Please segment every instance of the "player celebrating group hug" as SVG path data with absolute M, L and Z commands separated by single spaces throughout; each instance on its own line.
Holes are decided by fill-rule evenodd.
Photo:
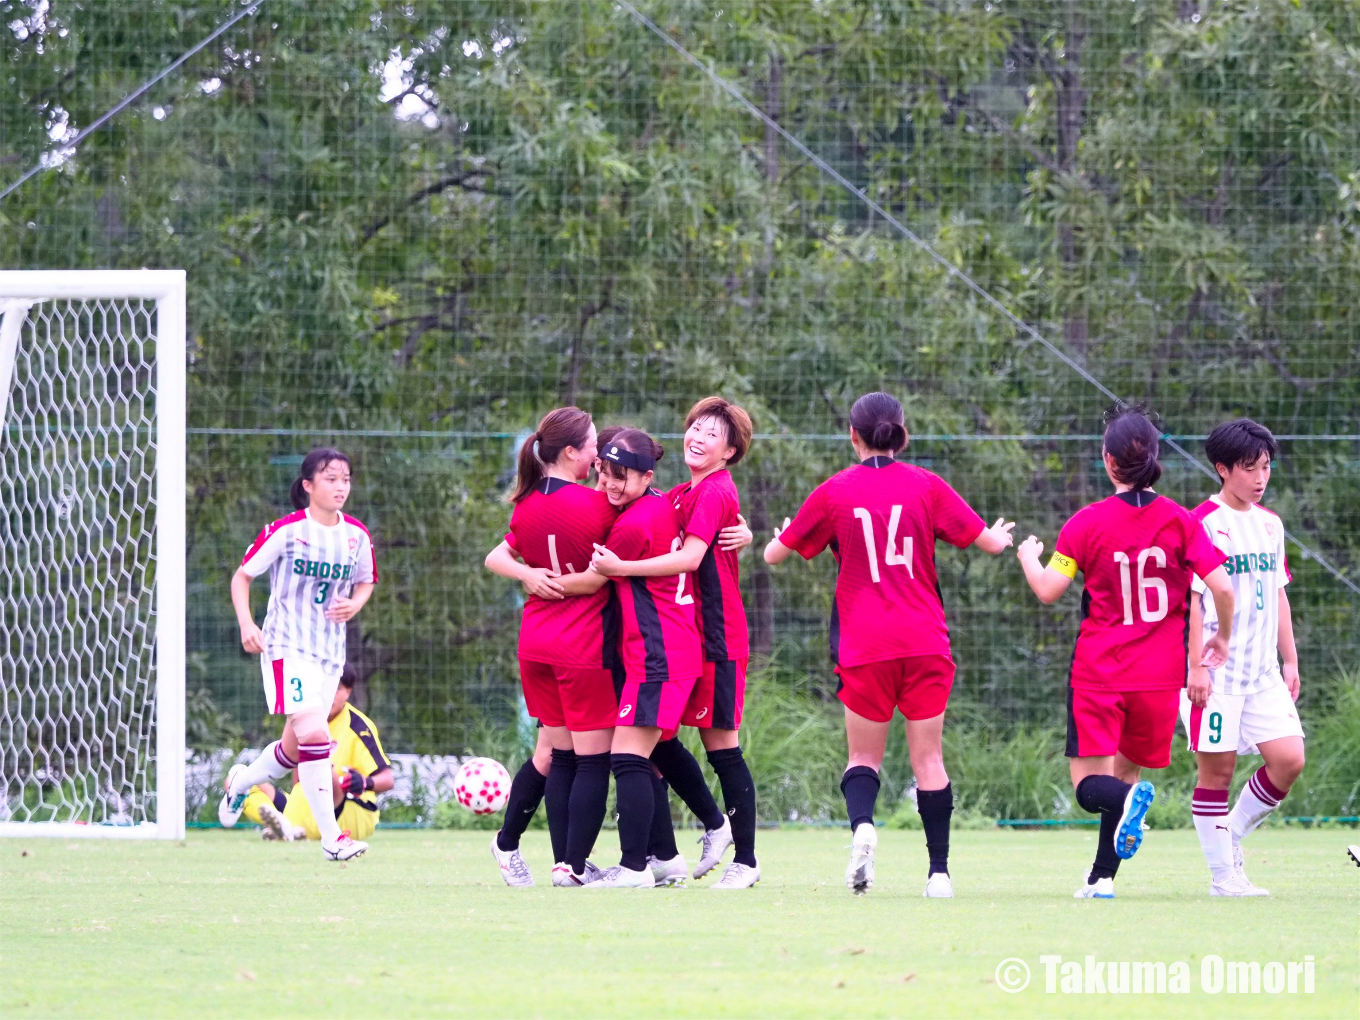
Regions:
M 487 568 L 526 589 L 518 656 L 526 706 L 540 724 L 536 750 L 514 778 L 493 854 L 507 885 L 534 885 L 519 840 L 541 802 L 546 808 L 557 887 L 618 888 L 677 884 L 691 874 L 675 843 L 667 792 L 672 787 L 704 826 L 696 880 L 735 853 L 714 889 L 751 888 L 762 877 L 755 853 L 756 791 L 739 742 L 749 649 L 736 554 L 752 541 L 730 470 L 749 452 L 754 427 L 747 412 L 719 396 L 691 408 L 682 445 L 691 479 L 665 494 L 651 485 L 664 450 L 642 430 L 615 426 L 598 433 L 589 414 L 573 406 L 549 412 L 520 450 L 509 533 L 486 557 Z M 1102 816 L 1095 859 L 1077 898 L 1111 899 L 1119 863 L 1138 851 L 1155 791 L 1140 771 L 1167 767 L 1177 718 L 1181 717 L 1200 771 L 1192 808 L 1216 896 L 1265 896 L 1245 875 L 1240 843 L 1283 799 L 1303 768 L 1303 734 L 1295 707 L 1299 686 L 1281 522 L 1261 505 L 1277 443 L 1266 428 L 1242 418 L 1217 427 L 1205 447 L 1222 481 L 1221 492 L 1191 512 L 1152 489 L 1160 476 L 1158 429 L 1139 407 L 1109 414 L 1101 452 L 1114 495 L 1081 509 L 1061 528 L 1047 566 L 1033 534 L 1016 551 L 1026 579 L 1040 601 L 1053 604 L 1083 572 L 1082 616 L 1067 692 L 1067 754 L 1078 804 Z M 764 548 L 766 563 L 832 550 L 839 566 L 829 633 L 850 753 L 841 784 L 854 837 L 845 882 L 859 895 L 873 886 L 879 775 L 894 711 L 902 712 L 928 855 L 925 897 L 952 897 L 948 860 L 953 793 L 942 755 L 943 722 L 955 669 L 933 553 L 938 539 L 995 556 L 1011 546 L 1014 524 L 999 517 L 991 527 L 941 477 L 896 459 L 909 442 L 901 403 L 887 393 L 868 393 L 851 408 L 849 438 L 857 462 L 818 486 Z M 326 724 L 344 658 L 344 624 L 362 608 L 377 580 L 376 560 L 364 525 L 340 512 L 350 490 L 350 463 L 338 450 L 309 453 L 291 493 L 298 511 L 264 528 L 231 583 L 245 650 L 260 654 L 267 701 L 287 718 L 283 736 L 250 765 L 232 767 L 219 814 L 233 825 L 251 789 L 296 770 L 328 858 L 345 861 L 367 849 L 337 827 Z M 603 824 L 610 774 L 615 780 L 621 858 L 602 869 L 588 859 Z M 696 728 L 723 793 L 725 814 L 710 793 L 699 763 L 676 737 L 681 725 Z M 1238 753 L 1260 753 L 1265 760 L 1228 811 L 1229 787 Z M 249 609 L 249 581 L 267 569 L 272 587 L 264 628 L 255 627 Z

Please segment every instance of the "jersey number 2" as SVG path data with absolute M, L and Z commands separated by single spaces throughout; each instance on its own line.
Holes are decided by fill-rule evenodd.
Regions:
M 1166 568 L 1166 556 L 1164 550 L 1156 545 L 1142 550 L 1137 556 L 1138 594 L 1140 617 L 1143 622 L 1154 623 L 1163 620 L 1168 615 L 1169 601 L 1165 581 L 1159 578 L 1145 576 L 1146 563 L 1149 558 L 1153 559 L 1159 568 Z M 1134 622 L 1130 558 L 1126 552 L 1116 551 L 1112 556 L 1119 565 L 1123 608 L 1123 623 L 1131 626 Z M 1154 607 L 1149 604 L 1149 592 L 1153 594 Z
M 913 540 L 911 536 L 903 537 L 901 552 L 897 549 L 897 534 L 903 507 L 895 504 L 891 509 L 884 563 L 889 566 L 906 565 L 908 576 L 914 580 L 913 557 Z M 874 540 L 872 516 L 866 508 L 854 508 L 853 516 L 861 521 L 866 547 L 870 575 L 873 583 L 880 583 L 879 565 Z

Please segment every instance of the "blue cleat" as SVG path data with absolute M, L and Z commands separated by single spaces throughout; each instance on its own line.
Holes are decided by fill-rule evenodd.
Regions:
M 1126 798 L 1122 816 L 1114 840 L 1114 848 L 1117 856 L 1123 859 L 1131 858 L 1138 851 L 1143 838 L 1144 820 L 1155 799 L 1155 789 L 1149 781 L 1141 781 L 1133 786 Z

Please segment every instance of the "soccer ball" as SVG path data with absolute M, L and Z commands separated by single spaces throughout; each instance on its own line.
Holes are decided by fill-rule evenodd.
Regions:
M 454 793 L 459 804 L 478 815 L 491 814 L 502 810 L 508 799 L 511 783 L 511 777 L 503 765 L 493 759 L 479 757 L 466 760 L 459 767 L 454 778 Z

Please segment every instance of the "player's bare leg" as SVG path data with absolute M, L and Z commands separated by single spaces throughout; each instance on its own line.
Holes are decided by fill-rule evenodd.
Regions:
M 857 895 L 864 895 L 873 885 L 877 835 L 873 819 L 876 800 L 880 785 L 879 775 L 890 727 L 890 721 L 880 722 L 866 718 L 846 707 L 844 713 L 849 753 L 847 767 L 841 781 L 841 789 L 845 797 L 852 833 L 851 853 L 846 872 L 846 885 Z
M 936 716 L 921 720 L 906 720 L 905 726 L 911 764 L 917 785 L 917 807 L 923 823 L 929 860 L 928 875 L 924 893 L 926 898 L 953 898 L 952 880 L 948 871 L 950 828 L 953 806 L 952 786 L 944 766 L 942 754 L 942 736 L 944 712 Z

